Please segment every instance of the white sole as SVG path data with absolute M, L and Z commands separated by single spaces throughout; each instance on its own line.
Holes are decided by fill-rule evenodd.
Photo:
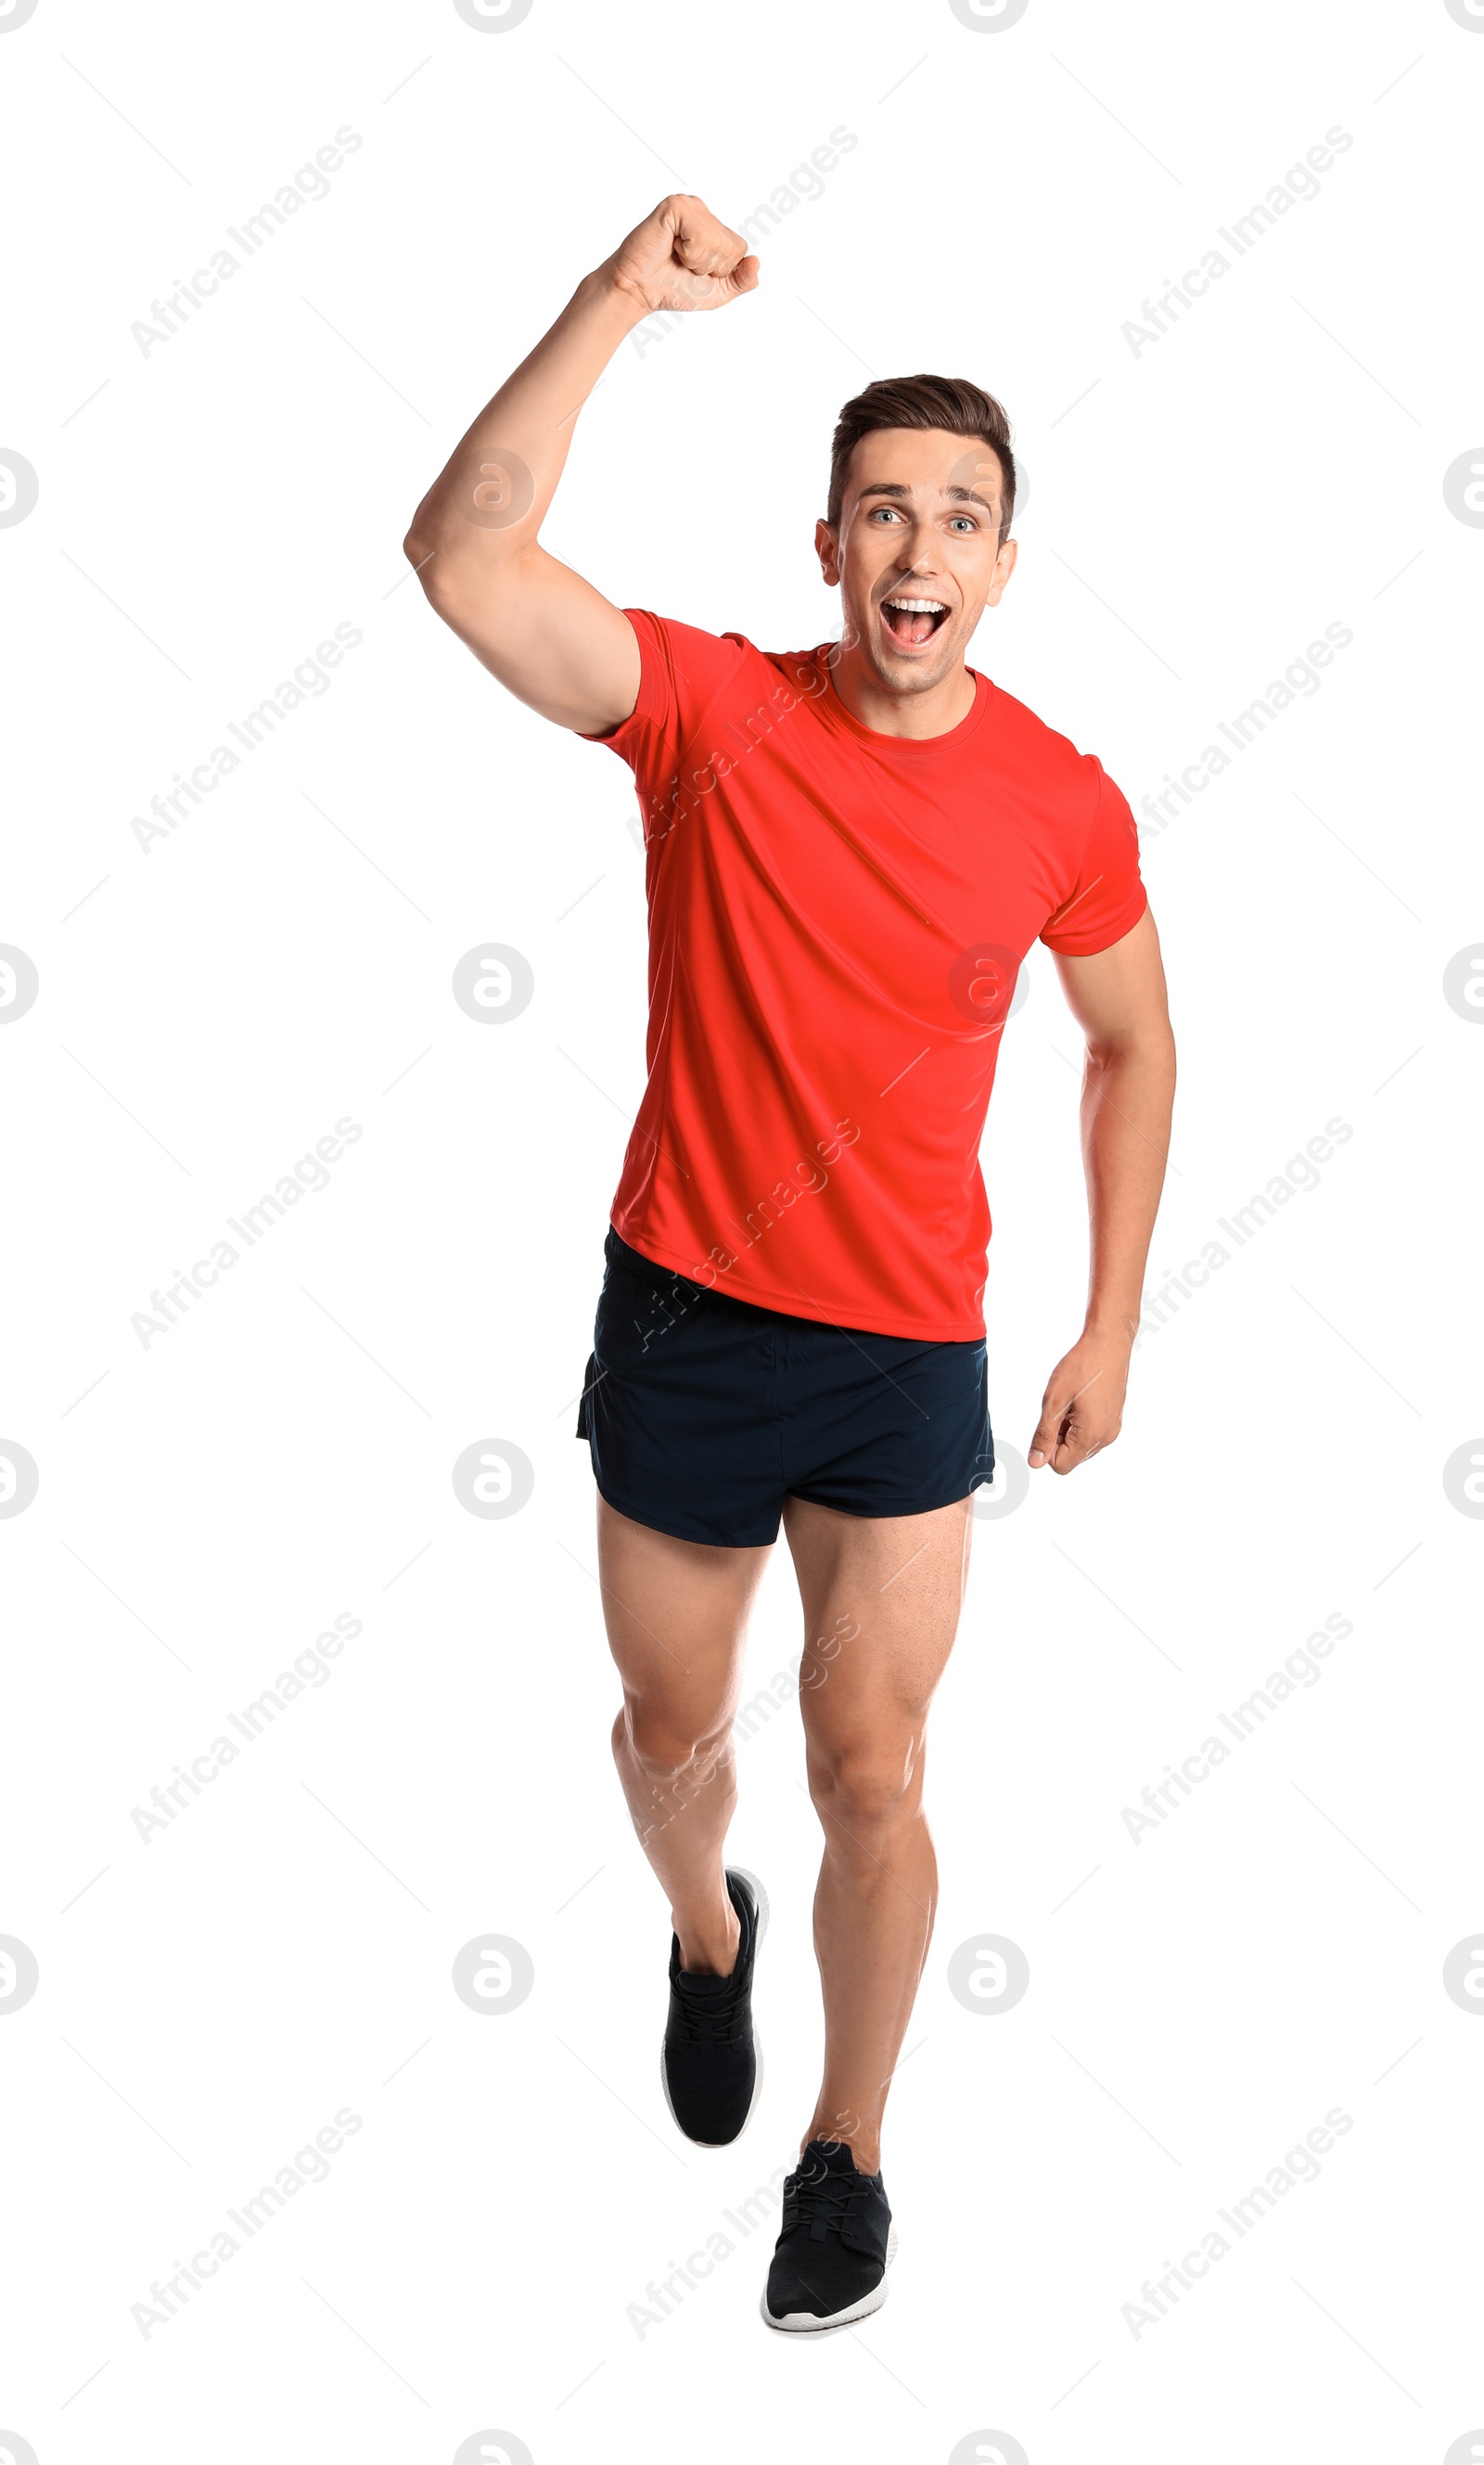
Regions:
M 745 2130 L 759 2100 L 764 2081 L 764 2063 L 761 2040 L 754 2025 L 753 2039 L 755 2069 L 754 2085 L 746 2115 L 732 2141 L 715 2143 L 692 2139 L 679 2122 L 671 2099 L 665 2064 L 665 2045 L 662 2037 L 659 2064 L 661 2087 L 666 2106 L 677 2130 L 693 2145 L 707 2147 L 732 2146 Z M 766 1934 L 770 1904 L 760 1879 L 748 1870 L 736 1866 L 731 1871 L 752 1888 L 757 1915 L 753 1963 Z
M 764 2320 L 772 2329 L 786 2332 L 818 2334 L 847 2326 L 872 2314 L 883 2305 L 888 2292 L 886 2273 L 891 2267 L 897 2254 L 898 2239 L 897 2228 L 894 2223 L 890 2228 L 883 2275 L 879 2284 L 856 2303 L 830 2316 L 821 2318 L 809 2313 L 796 2313 L 775 2316 L 767 2308 L 765 2288 L 760 2306 Z

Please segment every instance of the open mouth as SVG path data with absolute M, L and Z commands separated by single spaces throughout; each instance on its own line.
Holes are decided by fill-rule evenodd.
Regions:
M 895 593 L 882 603 L 882 619 L 886 628 L 899 645 L 909 648 L 922 647 L 946 619 L 948 611 L 945 604 L 931 598 Z

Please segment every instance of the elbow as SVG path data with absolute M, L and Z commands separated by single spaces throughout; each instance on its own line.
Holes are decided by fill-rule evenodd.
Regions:
M 423 583 L 425 590 L 432 596 L 431 583 L 432 575 L 448 566 L 451 545 L 447 518 L 434 490 L 431 490 L 420 500 L 412 513 L 403 543 L 403 553 Z
M 467 573 L 462 560 L 438 528 L 414 519 L 403 542 L 403 551 L 433 611 L 446 617 L 466 596 Z
M 1167 1076 L 1173 1084 L 1176 1066 L 1176 1052 L 1173 1033 L 1167 1018 L 1113 1031 L 1087 1033 L 1085 1043 L 1089 1066 L 1103 1073 L 1120 1064 L 1138 1063 Z
M 442 522 L 428 523 L 414 518 L 402 545 L 432 608 L 457 631 L 476 614 L 485 618 L 498 607 L 508 605 L 510 593 L 520 586 L 521 555 L 496 535 L 460 525 L 452 533 Z

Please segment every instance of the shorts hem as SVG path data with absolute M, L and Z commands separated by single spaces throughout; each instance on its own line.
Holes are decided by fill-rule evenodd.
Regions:
M 924 1501 L 880 1507 L 840 1506 L 831 1499 L 813 1496 L 806 1490 L 791 1490 L 786 1494 L 808 1503 L 816 1503 L 857 1520 L 883 1520 L 935 1512 L 943 1507 L 961 1502 L 980 1486 L 992 1482 L 995 1473 L 991 1470 L 975 1472 L 964 1490 L 955 1488 L 946 1496 L 930 1498 Z
M 641 1511 L 613 1495 L 594 1473 L 594 1481 L 600 1495 L 613 1510 L 644 1527 L 673 1538 L 700 1545 L 727 1548 L 772 1546 L 777 1542 L 781 1525 L 776 1525 L 772 1533 L 754 1540 L 719 1540 L 714 1532 L 704 1531 L 686 1525 L 684 1519 L 673 1517 L 668 1521 L 651 1510 Z

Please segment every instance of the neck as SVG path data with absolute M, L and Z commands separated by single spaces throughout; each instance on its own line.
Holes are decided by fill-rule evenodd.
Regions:
M 881 734 L 924 741 L 946 733 L 962 723 L 973 708 L 977 691 L 974 675 L 961 663 L 936 683 L 907 692 L 888 687 L 866 657 L 858 640 L 840 651 L 830 670 L 833 689 L 846 710 L 862 724 Z

